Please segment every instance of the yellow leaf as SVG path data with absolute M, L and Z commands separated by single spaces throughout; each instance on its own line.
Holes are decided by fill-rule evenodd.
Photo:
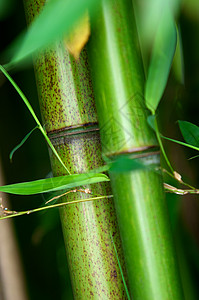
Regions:
M 81 52 L 88 40 L 90 35 L 90 25 L 88 13 L 86 12 L 83 17 L 82 17 L 71 31 L 69 35 L 64 39 L 64 43 L 69 52 L 73 55 L 76 60 L 78 59 Z

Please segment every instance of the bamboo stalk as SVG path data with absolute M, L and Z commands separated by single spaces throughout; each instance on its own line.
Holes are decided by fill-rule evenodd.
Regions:
M 93 169 L 103 164 L 101 156 L 101 147 L 95 107 L 91 82 L 89 75 L 86 50 L 81 53 L 79 61 L 75 61 L 68 53 L 61 42 L 54 47 L 44 52 L 35 59 L 35 69 L 42 116 L 48 135 L 64 163 L 66 164 L 71 173 L 76 173 L 85 172 L 89 169 Z M 60 210 L 63 232 L 74 296 L 75 299 L 126 299 L 126 295 L 118 262 L 117 256 L 118 253 L 120 262 L 124 266 L 122 255 L 120 238 L 118 231 L 114 208 L 112 200 L 105 196 L 111 194 L 110 186 L 105 183 L 101 183 L 85 187 L 92 194 L 82 193 L 69 193 L 62 201 L 73 201 L 77 199 L 82 199 L 90 197 L 94 195 L 105 195 L 104 200 L 76 204 L 65 207 Z M 26 0 L 25 4 L 29 22 L 34 18 L 36 12 L 40 10 L 44 1 L 38 1 Z M 50 153 L 53 172 L 55 176 L 62 175 L 66 172 L 62 165 L 55 158 L 53 153 Z M 112 236 L 117 250 L 116 254 L 111 236 Z
M 144 76 L 131 0 L 114 0 L 106 1 L 102 0 L 101 5 L 98 9 L 98 14 L 92 24 L 91 38 L 89 42 L 89 52 L 92 70 L 96 103 L 99 121 L 103 153 L 110 158 L 117 158 L 122 154 L 133 158 L 134 154 L 140 155 L 144 153 L 148 156 L 139 160 L 153 166 L 160 167 L 157 143 L 153 133 L 147 123 L 147 117 L 149 113 L 146 108 L 143 95 L 144 85 Z M 165 199 L 162 180 L 162 176 L 152 168 L 127 172 L 110 173 L 111 181 L 120 231 L 121 235 L 130 289 L 132 299 L 150 300 L 155 299 L 183 299 L 183 296 L 176 257 Z M 153 148 L 153 155 L 149 154 Z

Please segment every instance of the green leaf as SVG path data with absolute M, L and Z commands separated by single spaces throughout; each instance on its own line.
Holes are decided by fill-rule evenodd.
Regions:
M 155 115 L 151 115 L 147 117 L 147 121 L 150 127 L 156 132 L 156 116 Z
M 199 147 L 199 127 L 189 122 L 185 121 L 180 121 L 180 120 L 178 121 L 181 132 L 185 141 L 190 145 L 197 147 Z
M 49 146 L 54 154 L 65 169 L 66 170 L 69 175 L 70 173 L 70 172 L 61 159 L 56 150 L 52 144 L 47 134 L 43 128 L 32 107 L 28 100 L 23 93 L 19 87 L 8 73 L 4 68 L 4 67 L 0 65 L 0 69 L 13 86 L 16 90 L 27 107 L 32 116 L 37 124 L 39 129 L 46 140 Z
M 96 174 L 86 173 L 84 174 L 76 174 L 63 176 L 44 179 L 33 181 L 2 186 L 1 185 L 0 190 L 1 192 L 5 192 L 13 194 L 24 195 L 30 195 L 48 192 L 62 190 L 71 189 L 75 187 L 83 185 L 96 183 L 98 182 L 109 181 L 109 179 L 106 175 L 102 174 Z
M 158 127 L 157 118 L 156 120 L 156 116 L 155 114 L 153 115 L 148 116 L 147 121 L 151 128 L 155 131 L 158 142 L 163 156 L 167 164 L 172 172 L 173 174 L 174 170 L 168 158 L 164 149 L 164 147 L 161 140 L 161 137 L 163 137 L 159 131 Z
M 140 1 L 135 1 L 136 13 L 138 12 L 138 20 L 139 24 L 138 25 L 140 31 L 141 29 L 141 38 L 144 44 L 144 46 L 148 48 L 152 43 L 154 39 L 154 36 L 158 27 L 159 27 L 159 23 L 162 18 L 162 14 L 164 13 L 166 9 L 170 11 L 173 16 L 178 15 L 178 14 L 180 10 L 181 0 L 153 0 L 147 1 L 149 0 L 144 0 Z
M 117 250 L 115 243 L 113 239 L 113 237 L 111 233 L 110 235 L 111 239 L 114 247 L 114 249 L 118 263 L 122 278 L 122 279 L 126 293 L 127 299 L 130 300 L 131 300 L 131 299 L 128 289 L 124 275 L 121 263 L 120 262 L 120 261 Z
M 168 78 L 171 65 L 175 51 L 177 38 L 176 29 L 173 18 L 169 12 L 164 14 L 160 23 L 159 24 L 155 38 L 150 65 L 149 66 L 148 77 L 146 82 L 145 95 L 146 103 L 147 107 L 151 110 L 152 114 L 155 114 L 155 112 L 163 94 Z
M 172 69 L 175 75 L 176 80 L 180 83 L 183 84 L 184 84 L 184 57 L 183 53 L 182 38 L 180 28 L 178 25 L 177 32 L 177 42 L 175 55 L 173 61 Z
M 195 156 L 191 157 L 187 160 L 192 160 L 199 157 L 199 155 L 197 155 Z
M 15 64 L 20 61 L 28 57 L 36 51 L 47 46 L 56 40 L 62 38 L 64 34 L 68 33 L 72 27 L 88 8 L 91 12 L 98 4 L 98 0 L 95 1 L 91 0 L 52 0 L 47 2 L 40 14 L 33 22 L 24 36 L 20 35 L 17 39 L 11 46 L 7 54 L 10 56 L 10 53 L 16 53 L 9 65 Z
M 113 172 L 127 172 L 136 170 L 146 168 L 145 164 L 140 162 L 138 159 L 133 159 L 129 157 L 124 156 L 120 156 L 122 157 L 119 157 L 114 161 L 111 163 L 110 164 L 110 171 Z
M 106 163 L 107 164 L 103 166 L 96 169 L 92 170 L 89 172 L 90 174 L 98 172 L 104 172 L 108 171 L 115 172 L 127 172 L 135 170 L 140 169 L 146 168 L 146 166 L 144 163 L 144 162 L 139 161 L 139 155 L 134 158 L 133 158 L 129 156 L 122 155 L 116 158 L 109 158 L 104 155 L 102 155 L 103 159 Z
M 190 144 L 185 143 L 180 141 L 169 138 L 162 135 L 161 136 L 161 137 L 172 142 L 176 143 L 189 148 L 199 151 L 199 147 L 194 146 Z
M 34 131 L 37 129 L 39 129 L 39 127 L 37 126 L 33 128 L 23 139 L 11 152 L 9 156 L 11 162 L 13 157 L 13 156 L 16 151 L 22 146 L 32 133 Z

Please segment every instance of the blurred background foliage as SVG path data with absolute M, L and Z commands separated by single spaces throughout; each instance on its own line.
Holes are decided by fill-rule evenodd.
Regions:
M 29 299 L 69 299 L 73 299 L 71 289 L 68 271 L 66 267 L 66 257 L 59 218 L 58 209 L 20 217 L 13 219 L 26 281 Z M 177 63 L 173 65 L 166 89 L 158 110 L 158 115 L 161 131 L 164 135 L 176 139 L 183 140 L 177 124 L 177 120 L 184 120 L 189 121 L 199 126 L 198 116 L 199 112 L 199 44 L 198 40 L 199 32 L 199 0 L 185 0 L 183 1 L 173 1 L 173 7 L 181 34 L 181 50 L 183 61 L 181 68 L 184 70 L 180 77 Z M 35 131 L 23 146 L 14 156 L 12 164 L 9 160 L 9 153 L 35 125 L 27 109 L 14 89 L 1 73 L 0 76 L 1 99 L 0 122 L 0 139 L 1 143 L 0 154 L 5 183 L 12 183 L 44 178 L 50 173 L 50 165 L 46 143 L 39 131 Z M 199 295 L 198 279 L 199 275 L 199 200 L 197 195 L 180 196 L 172 194 L 167 194 L 167 198 L 178 255 L 185 295 L 186 300 L 198 299 Z M 13 40 L 26 26 L 23 4 L 23 0 L 0 0 L 1 41 L 0 48 L 1 54 Z M 157 26 L 155 22 L 162 8 L 155 9 L 165 1 L 157 0 L 150 1 L 150 7 L 145 0 L 136 0 L 136 13 L 146 71 L 149 60 L 154 27 Z M 194 186 L 199 188 L 199 158 L 189 160 L 196 152 L 173 143 L 164 141 L 165 148 L 175 170 L 182 175 L 184 180 Z M 30 64 L 29 67 L 12 70 L 13 77 L 29 100 L 41 121 L 33 68 Z M 41 206 L 44 200 L 44 196 L 19 197 L 10 195 L 10 208 L 14 210 L 24 210 Z M 176 182 L 165 176 L 165 182 L 176 186 Z M 147 12 L 148 18 L 143 22 Z

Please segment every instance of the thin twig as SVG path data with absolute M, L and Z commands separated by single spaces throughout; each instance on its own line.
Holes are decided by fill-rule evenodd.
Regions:
M 106 198 L 111 198 L 114 196 L 112 195 L 104 195 L 106 196 L 102 196 L 90 198 L 84 199 L 76 200 L 69 202 L 60 203 L 43 207 L 38 208 L 26 211 L 16 212 L 18 211 L 10 211 L 9 209 L 5 208 L 3 208 L 4 210 L 6 209 L 7 215 L 2 217 L 0 217 L 0 219 L 5 219 L 13 217 L 22 216 L 20 215 L 30 214 L 36 212 L 42 211 L 48 209 L 57 207 L 61 207 L 66 205 L 75 204 L 79 203 L 92 201 L 99 200 Z M 8 214 L 9 211 L 9 216 Z
M 183 185 L 186 186 L 195 191 L 196 190 L 198 189 L 194 187 L 187 183 L 183 181 L 181 175 L 180 174 L 175 171 L 174 171 L 175 173 L 175 174 L 171 174 L 173 173 L 171 173 L 165 169 L 163 167 L 162 171 L 167 174 L 171 177 L 175 179 Z M 176 174 L 180 175 L 180 177 L 179 177 L 175 175 Z
M 167 192 L 174 193 L 179 195 L 194 194 L 199 194 L 199 190 L 198 189 L 192 190 L 194 189 L 189 190 L 185 189 L 186 190 L 180 189 L 179 189 L 170 185 L 171 184 L 164 183 L 164 187 L 166 191 Z
M 76 189 L 68 191 L 60 195 L 54 197 L 46 202 L 44 203 L 46 204 L 51 202 L 72 192 L 82 192 L 88 194 L 92 194 L 92 192 L 87 188 L 88 189 L 83 190 L 85 189 Z

